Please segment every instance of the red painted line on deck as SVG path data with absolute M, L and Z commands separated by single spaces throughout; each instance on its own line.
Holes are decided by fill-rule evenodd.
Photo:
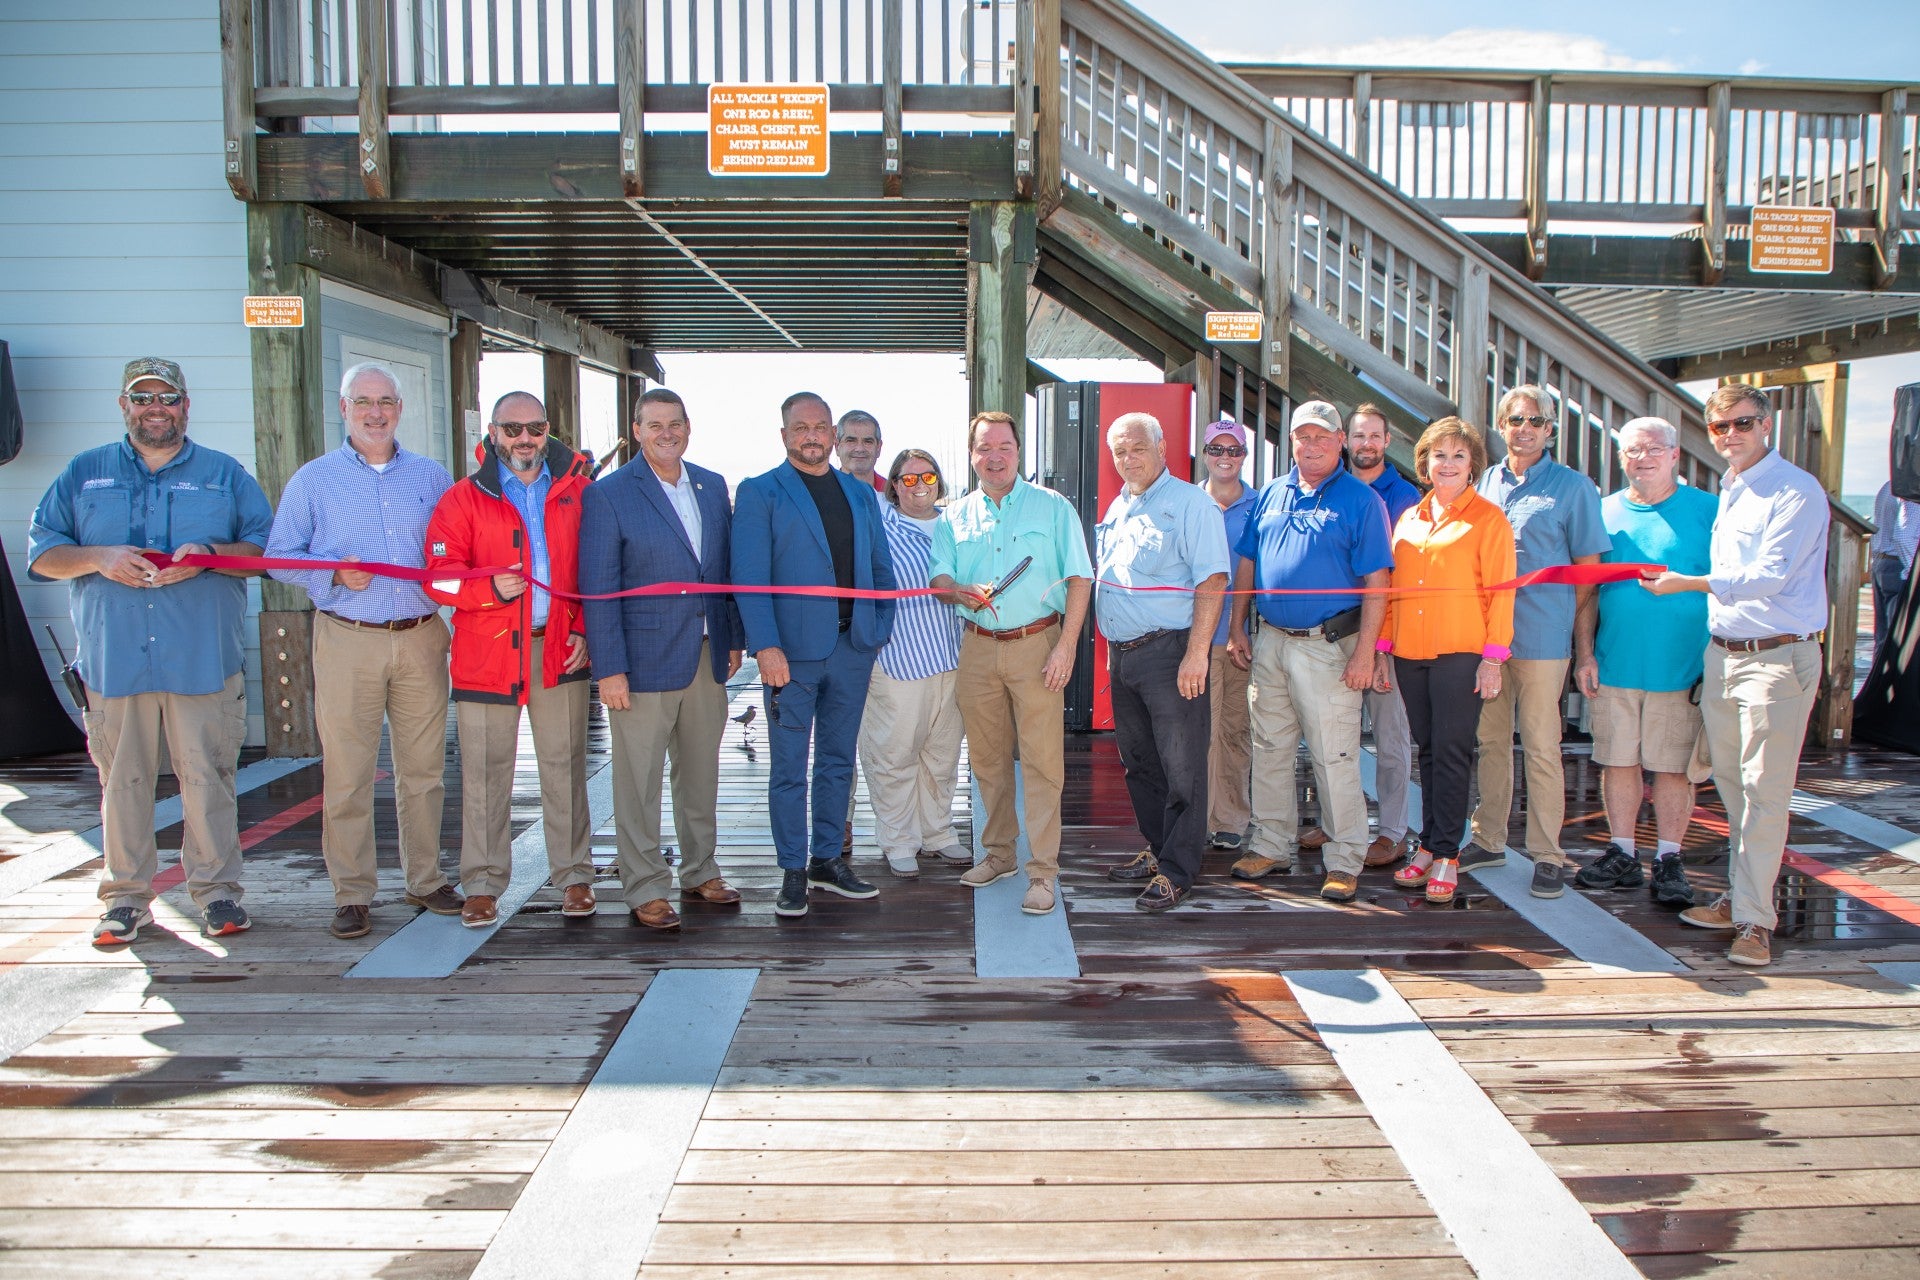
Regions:
M 1783 851 L 1783 865 L 1909 924 L 1920 926 L 1920 903 L 1855 875 L 1832 867 L 1789 846 Z M 1729 835 L 1728 823 L 1696 807 L 1692 816 L 1694 822 L 1718 834 Z

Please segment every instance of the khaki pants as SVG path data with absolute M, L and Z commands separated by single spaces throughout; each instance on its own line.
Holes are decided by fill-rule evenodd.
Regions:
M 1397 687 L 1382 693 L 1367 690 L 1362 696 L 1374 738 L 1376 759 L 1376 787 L 1379 819 L 1378 834 L 1391 841 L 1403 840 L 1409 828 L 1409 795 L 1412 772 L 1412 740 L 1402 691 Z
M 667 757 L 672 756 L 671 785 L 681 887 L 690 888 L 721 875 L 716 861 L 718 757 L 727 708 L 726 688 L 713 678 L 708 642 L 703 641 L 692 682 L 684 690 L 632 694 L 629 710 L 607 712 L 612 742 L 613 791 L 618 872 L 624 900 L 631 909 L 667 896 L 674 876 L 661 854 L 661 788 Z
M 530 721 L 539 779 L 546 850 L 552 884 L 557 888 L 593 883 L 585 758 L 589 681 L 581 678 L 545 688 L 541 677 L 544 636 L 533 639 L 527 717 Z M 511 816 L 521 712 L 520 705 L 458 701 L 456 713 L 462 768 L 463 819 L 460 876 L 464 892 L 498 897 L 505 891 L 512 877 Z
M 1015 814 L 1016 795 L 1015 764 L 1017 749 L 1024 795 L 1024 822 L 1031 857 L 1027 875 L 1032 882 L 1057 879 L 1061 829 L 1061 800 L 1064 778 L 1064 693 L 1047 690 L 1041 668 L 1062 635 L 1057 624 L 1033 635 L 1004 643 L 968 629 L 963 635 L 955 688 L 970 753 L 970 763 L 987 815 L 980 839 L 989 859 L 1013 864 L 1021 821 Z
M 1495 852 L 1506 847 L 1514 790 L 1512 741 L 1517 717 L 1525 769 L 1527 800 L 1526 852 L 1537 861 L 1573 866 L 1558 845 L 1565 813 L 1564 777 L 1562 761 L 1562 701 L 1569 659 L 1535 660 L 1510 659 L 1502 668 L 1501 694 L 1481 705 L 1478 734 L 1478 805 L 1471 818 L 1472 842 Z
M 398 822 L 399 854 L 408 894 L 426 897 L 448 882 L 440 868 L 450 632 L 438 617 L 404 631 L 357 628 L 316 611 L 313 644 L 316 726 L 323 753 L 323 851 L 338 905 L 370 905 L 379 884 L 372 814 L 374 782 L 383 718 L 389 726 Z
M 1250 804 L 1251 734 L 1247 696 L 1249 676 L 1228 658 L 1227 645 L 1214 645 L 1210 650 L 1209 691 L 1211 730 L 1208 758 L 1208 800 L 1207 831 L 1244 835 L 1251 816 Z
M 1713 778 L 1729 818 L 1732 919 L 1737 923 L 1755 923 L 1771 930 L 1778 922 L 1772 898 L 1787 835 L 1791 799 L 1808 719 L 1820 684 L 1821 650 L 1817 641 L 1801 641 L 1757 654 L 1733 653 L 1711 643 L 1706 649 L 1701 710 L 1712 760 Z
M 152 815 L 163 730 L 180 790 L 184 831 L 180 853 L 191 898 L 199 908 L 220 900 L 238 901 L 243 897 L 234 777 L 246 726 L 244 675 L 236 672 L 216 693 L 193 696 L 155 692 L 108 699 L 90 690 L 84 717 L 89 752 L 101 780 L 104 871 L 97 894 L 109 909 L 122 906 L 144 907 L 155 896 L 151 885 L 159 867 Z
M 952 803 L 957 785 L 959 753 L 963 734 L 960 711 L 955 696 L 957 674 L 949 671 L 914 680 L 895 680 L 875 663 L 859 738 L 859 756 L 865 771 L 878 842 L 884 854 L 910 857 L 922 850 L 933 852 L 956 849 L 960 845 L 952 824 Z
M 1366 804 L 1359 764 L 1362 694 L 1346 686 L 1342 677 L 1357 640 L 1352 636 L 1331 644 L 1317 634 L 1296 638 L 1264 625 L 1255 634 L 1249 685 L 1249 711 L 1253 759 L 1251 852 L 1291 864 L 1297 848 L 1299 808 L 1294 776 L 1299 743 L 1306 741 L 1321 808 L 1321 826 L 1329 838 L 1322 851 L 1327 871 L 1359 875 L 1369 841 Z

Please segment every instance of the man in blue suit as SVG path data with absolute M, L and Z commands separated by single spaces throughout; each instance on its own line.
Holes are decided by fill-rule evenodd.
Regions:
M 783 884 L 775 908 L 781 916 L 804 916 L 811 886 L 858 900 L 877 897 L 877 888 L 855 876 L 841 848 L 857 738 L 876 652 L 891 638 L 893 601 L 744 593 L 737 597 L 748 649 L 756 656 L 764 687 L 771 755 L 770 817 Z M 896 582 L 872 491 L 828 465 L 835 439 L 834 415 L 820 396 L 802 391 L 782 404 L 782 434 L 788 461 L 740 485 L 734 527 L 732 577 L 735 584 L 892 590 Z M 809 749 L 812 753 L 811 814 L 808 805 Z
M 727 704 L 725 682 L 741 665 L 743 640 L 739 611 L 726 593 L 587 600 L 585 610 L 589 654 L 611 730 L 618 871 L 625 900 L 639 925 L 675 931 L 682 921 L 666 897 L 673 878 L 661 854 L 661 787 L 664 761 L 669 754 L 682 898 L 721 905 L 738 904 L 741 895 L 723 880 L 715 859 L 718 757 Z M 582 594 L 602 594 L 664 582 L 728 583 L 731 513 L 724 478 L 683 460 L 691 427 L 682 398 L 664 387 L 643 394 L 632 427 L 639 456 L 584 493 L 579 573 Z

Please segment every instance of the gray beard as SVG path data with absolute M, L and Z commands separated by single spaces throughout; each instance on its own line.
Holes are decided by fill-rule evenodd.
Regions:
M 510 468 L 518 472 L 526 473 L 537 469 L 541 460 L 540 454 L 536 454 L 524 460 L 516 455 L 509 455 L 507 460 Z

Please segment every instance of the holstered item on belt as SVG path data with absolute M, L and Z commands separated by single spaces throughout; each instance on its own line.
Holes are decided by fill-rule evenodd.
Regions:
M 1321 629 L 1322 634 L 1329 643 L 1336 643 L 1357 632 L 1360 624 L 1361 606 L 1357 606 L 1324 620 Z
M 61 661 L 60 674 L 77 711 L 86 712 L 89 707 L 86 688 L 77 669 L 79 660 L 78 652 L 71 662 L 67 661 L 63 649 L 51 627 L 47 625 L 45 629 Z

